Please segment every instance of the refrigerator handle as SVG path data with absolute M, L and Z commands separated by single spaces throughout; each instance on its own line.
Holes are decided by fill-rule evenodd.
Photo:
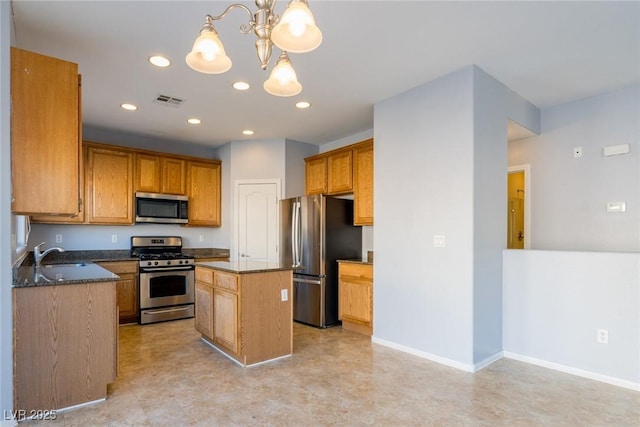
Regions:
M 298 267 L 300 264 L 299 244 L 300 242 L 299 221 L 300 203 L 295 201 L 292 205 L 292 230 L 291 234 L 292 238 L 292 253 L 293 267 Z

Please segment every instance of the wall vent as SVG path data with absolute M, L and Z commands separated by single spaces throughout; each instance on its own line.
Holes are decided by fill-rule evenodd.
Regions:
M 170 107 L 177 108 L 181 106 L 183 104 L 184 100 L 175 97 L 159 94 L 154 101 L 154 103 L 156 103 Z

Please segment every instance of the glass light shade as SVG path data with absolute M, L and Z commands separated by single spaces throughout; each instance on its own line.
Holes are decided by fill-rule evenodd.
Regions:
M 313 50 L 321 44 L 323 36 L 320 30 L 315 24 L 314 18 L 305 1 L 303 0 L 292 0 L 276 25 L 272 30 L 271 38 L 275 45 L 283 50 L 296 53 L 305 53 Z
M 301 84 L 297 81 L 297 76 L 285 51 L 280 56 L 275 67 L 272 71 L 268 80 L 264 82 L 263 86 L 266 91 L 272 95 L 285 97 L 297 95 L 301 92 L 302 88 Z
M 219 39 L 216 31 L 208 28 L 204 28 L 194 43 L 192 50 L 186 57 L 187 64 L 193 69 L 200 72 L 210 74 L 219 74 L 228 71 L 231 67 L 232 63 L 230 59 L 226 54 L 223 45 Z

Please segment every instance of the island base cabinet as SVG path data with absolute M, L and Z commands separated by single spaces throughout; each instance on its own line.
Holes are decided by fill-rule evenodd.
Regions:
M 292 354 L 293 345 L 292 340 L 293 332 L 291 295 L 292 289 L 292 270 L 283 270 L 236 274 L 200 266 L 196 266 L 196 329 L 202 334 L 202 338 L 219 350 L 242 365 L 246 366 Z
M 115 282 L 17 288 L 13 290 L 14 336 L 14 406 L 17 411 L 38 411 L 55 410 L 106 398 L 108 384 L 114 382 L 117 374 L 118 328 Z

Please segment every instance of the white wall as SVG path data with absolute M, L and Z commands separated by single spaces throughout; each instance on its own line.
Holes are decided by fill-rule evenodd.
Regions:
M 306 175 L 304 158 L 317 154 L 319 147 L 315 145 L 297 141 L 290 140 L 286 140 L 285 145 L 285 172 L 286 176 L 283 191 L 283 198 L 289 198 L 301 196 L 305 194 L 305 179 Z
M 500 357 L 502 346 L 502 251 L 505 245 L 507 149 L 507 122 L 511 117 L 531 129 L 539 128 L 540 118 L 536 108 L 477 67 L 472 66 L 438 79 L 377 104 L 375 108 L 375 233 L 374 340 L 388 345 L 467 370 L 475 370 Z M 445 247 L 434 247 L 433 236 L 445 236 Z
M 504 258 L 504 350 L 508 356 L 624 386 L 640 390 L 640 253 L 575 252 L 561 251 L 527 251 L 505 250 Z M 608 329 L 610 343 L 602 344 L 597 342 L 597 329 Z
M 531 190 L 527 199 L 531 201 L 531 249 L 605 251 L 640 251 L 640 143 L 640 87 L 636 86 L 542 110 L 542 133 L 538 136 L 509 143 L 509 165 L 531 164 Z M 630 143 L 630 154 L 603 158 L 603 146 Z M 626 201 L 627 213 L 606 213 L 606 204 L 610 201 Z M 573 158 L 573 147 L 583 147 L 583 157 Z
M 375 250 L 374 275 L 374 340 L 422 353 L 424 357 L 441 358 L 443 362 L 467 368 L 473 363 L 473 303 L 472 298 L 473 268 L 473 73 L 471 68 L 466 68 L 376 104 L 374 116 L 375 164 L 374 172 Z M 446 235 L 446 248 L 433 248 L 433 235 Z
M 10 125 L 10 42 L 12 38 L 12 30 L 10 1 L 0 1 L 0 231 L 0 375 L 0 409 L 4 414 L 13 409 L 13 377 L 12 300 L 11 239 L 11 209 L 10 202 L 11 198 Z M 2 419 L 1 425 L 12 425 L 15 423 Z

